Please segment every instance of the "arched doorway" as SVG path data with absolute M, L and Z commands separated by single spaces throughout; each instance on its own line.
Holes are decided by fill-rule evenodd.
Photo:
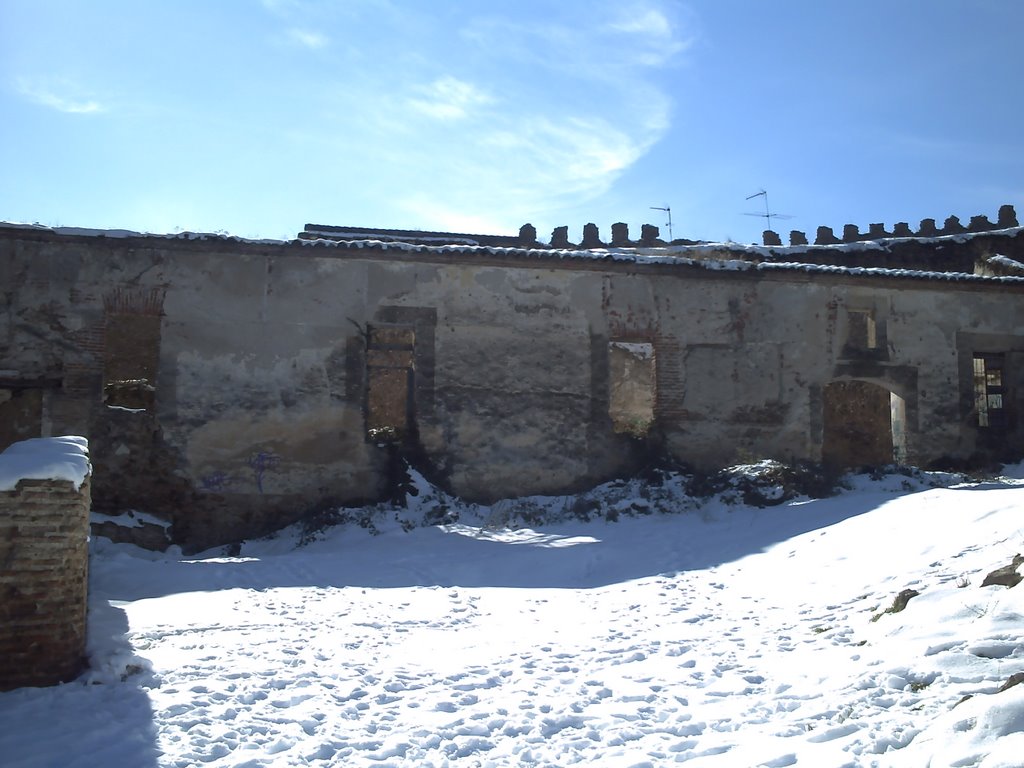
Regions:
M 856 467 L 906 461 L 906 411 L 904 399 L 882 386 L 863 380 L 844 380 L 830 383 L 824 388 L 823 403 L 823 430 L 822 459 L 824 463 L 839 467 Z

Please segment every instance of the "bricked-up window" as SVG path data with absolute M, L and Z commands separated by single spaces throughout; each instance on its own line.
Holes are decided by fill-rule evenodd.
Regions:
M 368 331 L 367 364 L 367 399 L 366 418 L 367 438 L 374 442 L 395 442 L 403 440 L 408 434 L 413 424 L 413 402 L 415 330 L 407 327 L 371 326 Z
M 641 437 L 647 434 L 654 420 L 656 374 L 654 346 L 645 342 L 614 341 L 609 343 L 609 412 L 615 432 Z
M 872 311 L 865 309 L 850 309 L 848 313 L 848 331 L 847 344 L 851 349 L 862 350 L 873 350 L 878 348 L 876 321 Z
M 155 386 L 159 355 L 161 316 L 152 314 L 118 313 L 107 313 L 105 320 L 104 349 L 104 399 L 107 405 L 135 409 L 152 410 L 155 400 Z
M 1005 427 L 1004 380 L 1004 360 L 1002 355 L 982 355 L 973 357 L 973 378 L 975 405 L 978 427 L 998 429 Z

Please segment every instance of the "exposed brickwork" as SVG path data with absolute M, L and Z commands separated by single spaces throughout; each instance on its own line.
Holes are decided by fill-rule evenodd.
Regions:
M 658 335 L 653 340 L 655 347 L 656 375 L 656 390 L 655 415 L 664 421 L 669 420 L 685 419 L 687 414 L 683 405 L 683 398 L 685 393 L 683 359 L 680 343 L 676 337 L 669 335 Z
M 51 685 L 73 678 L 81 671 L 85 657 L 88 548 L 89 480 L 76 490 L 73 483 L 63 480 L 21 480 L 14 491 L 0 492 L 0 691 L 18 687 Z

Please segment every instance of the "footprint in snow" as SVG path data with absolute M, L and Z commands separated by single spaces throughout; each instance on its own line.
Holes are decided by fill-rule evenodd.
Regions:
M 797 758 L 794 753 L 789 753 L 787 754 L 758 764 L 758 768 L 785 768 L 796 764 Z

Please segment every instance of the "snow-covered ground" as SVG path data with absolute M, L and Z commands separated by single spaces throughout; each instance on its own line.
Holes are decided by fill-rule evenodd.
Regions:
M 1013 674 L 1024 672 L 1024 587 L 980 586 L 986 574 L 1024 550 L 1024 482 L 1013 479 L 930 488 L 930 476 L 889 475 L 880 479 L 854 478 L 851 489 L 833 498 L 756 509 L 727 501 L 677 499 L 678 513 L 637 515 L 521 526 L 522 507 L 463 510 L 459 522 L 405 531 L 393 511 L 377 512 L 375 537 L 357 525 L 328 528 L 311 537 L 295 530 L 243 545 L 238 556 L 157 554 L 101 539 L 93 540 L 91 599 L 91 670 L 73 684 L 0 693 L 0 764 L 7 766 L 515 766 L 805 766 L 973 766 L 1019 768 L 1024 764 L 1024 684 L 998 691 Z M 617 507 L 643 511 L 648 501 L 620 485 Z M 920 591 L 901 613 L 883 613 L 904 588 Z

